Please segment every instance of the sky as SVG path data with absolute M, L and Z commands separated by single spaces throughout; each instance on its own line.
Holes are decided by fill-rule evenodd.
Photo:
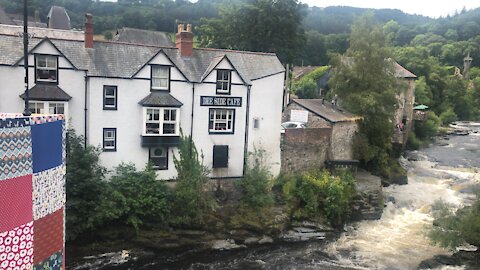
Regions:
M 305 3 L 311 6 L 325 7 L 330 6 L 347 6 L 369 8 L 375 8 L 377 9 L 382 8 L 399 9 L 406 13 L 413 14 L 417 14 L 431 17 L 433 18 L 444 17 L 448 15 L 453 15 L 456 10 L 461 11 L 463 7 L 470 9 L 480 7 L 480 0 L 300 0 L 300 2 Z

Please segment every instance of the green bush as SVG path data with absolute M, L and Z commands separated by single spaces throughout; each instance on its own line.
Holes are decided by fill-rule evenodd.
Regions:
M 427 141 L 432 139 L 433 137 L 437 135 L 439 127 L 441 126 L 442 122 L 442 121 L 433 111 L 429 111 L 427 114 L 427 119 L 424 121 L 415 121 L 415 127 L 414 131 L 417 138 L 423 141 Z
M 246 167 L 244 176 L 238 183 L 238 185 L 243 194 L 242 198 L 242 202 L 248 206 L 256 209 L 273 205 L 273 197 L 271 188 L 272 186 L 272 177 L 264 163 L 264 151 L 260 150 L 255 150 L 255 152 L 250 154 Z
M 81 136 L 77 136 L 74 130 L 69 130 L 67 133 L 66 152 L 67 150 L 66 169 L 66 193 L 67 197 L 66 206 L 66 240 L 75 240 L 80 233 L 92 232 L 96 229 L 119 217 L 122 211 L 117 206 L 111 199 L 113 195 L 113 191 L 109 184 L 105 180 L 106 169 L 100 165 L 99 156 L 102 150 L 96 147 L 90 146 L 84 147 L 84 138 Z
M 294 219 L 299 219 L 308 218 L 313 219 L 321 217 L 326 217 L 332 225 L 337 226 L 342 224 L 349 215 L 351 209 L 350 204 L 355 194 L 354 179 L 350 173 L 345 172 L 338 176 L 332 176 L 326 171 L 313 171 L 300 174 L 291 175 L 282 177 L 278 183 L 282 187 L 283 195 L 291 209 L 291 214 Z
M 199 160 L 199 155 L 191 136 L 184 136 L 183 132 L 180 137 L 179 150 L 179 157 L 174 156 L 174 163 L 178 174 L 173 210 L 176 216 L 172 216 L 172 223 L 180 225 L 186 225 L 203 224 L 205 215 L 211 212 L 215 209 L 216 205 L 212 192 L 206 191 L 206 185 L 209 180 L 209 170 L 203 164 L 203 159 Z
M 139 226 L 147 222 L 158 224 L 165 224 L 168 219 L 170 208 L 170 203 L 173 198 L 171 191 L 166 186 L 164 182 L 156 180 L 156 174 L 152 167 L 148 166 L 142 171 L 137 171 L 133 164 L 121 164 L 115 169 L 115 173 L 111 178 L 110 182 L 116 196 L 115 197 L 122 211 L 120 222 L 132 226 L 138 231 Z
M 294 91 L 296 95 L 300 98 L 305 99 L 314 99 L 319 97 L 316 83 L 313 79 L 307 78 L 309 79 L 303 79 L 298 82 L 294 84 Z
M 422 141 L 418 139 L 414 132 L 410 132 L 408 135 L 407 143 L 406 145 L 407 149 L 412 150 L 419 150 L 422 145 Z
M 442 122 L 443 125 L 447 125 L 457 120 L 458 118 L 456 114 L 453 110 L 452 108 L 448 108 L 440 114 L 440 118 Z
M 427 234 L 432 241 L 433 242 L 447 248 L 455 249 L 457 247 L 466 243 L 476 246 L 480 246 L 480 200 L 477 195 L 477 200 L 472 206 L 468 206 L 460 209 L 455 212 L 446 204 L 443 202 L 436 202 L 433 208 L 435 210 L 433 214 L 434 218 L 433 225 Z

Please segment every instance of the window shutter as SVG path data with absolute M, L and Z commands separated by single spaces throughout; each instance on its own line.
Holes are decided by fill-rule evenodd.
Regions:
M 228 149 L 229 151 L 228 145 L 214 145 L 213 150 L 213 168 L 227 168 L 228 166 Z

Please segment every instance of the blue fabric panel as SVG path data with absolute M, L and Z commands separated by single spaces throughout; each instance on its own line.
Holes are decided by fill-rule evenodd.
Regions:
M 59 166 L 62 164 L 62 121 L 56 121 L 35 125 L 31 125 L 32 143 L 32 150 L 33 172 L 35 173 Z

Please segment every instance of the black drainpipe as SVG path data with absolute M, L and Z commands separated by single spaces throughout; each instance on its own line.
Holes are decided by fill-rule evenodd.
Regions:
M 248 148 L 249 128 L 249 117 L 250 101 L 250 97 L 251 85 L 247 85 L 247 93 L 246 112 L 246 116 L 245 135 L 244 154 L 243 174 L 242 176 L 244 176 L 246 171 L 248 154 Z
M 196 83 L 192 82 L 192 99 L 191 116 L 191 121 L 190 138 L 190 156 L 192 155 L 192 151 L 193 133 L 193 128 L 194 116 L 194 112 L 195 94 L 195 84 Z
M 88 100 L 88 89 L 89 77 L 87 76 L 87 72 L 85 72 L 85 85 L 84 104 L 84 145 L 86 149 L 88 142 L 88 135 L 87 131 L 88 131 L 87 127 L 88 119 L 88 108 L 87 104 Z

